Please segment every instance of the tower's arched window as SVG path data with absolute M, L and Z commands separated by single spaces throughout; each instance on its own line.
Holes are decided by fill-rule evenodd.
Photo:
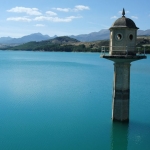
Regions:
M 121 40 L 122 39 L 122 35 L 120 34 L 118 34 L 117 37 L 118 40 Z
M 123 36 L 121 33 L 117 33 L 119 34 L 116 34 L 116 38 L 118 41 L 122 40 Z
M 131 34 L 130 33 L 129 38 L 132 42 L 133 38 L 133 35 Z

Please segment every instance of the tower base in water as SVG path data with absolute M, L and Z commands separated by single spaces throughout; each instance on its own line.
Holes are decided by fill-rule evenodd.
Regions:
M 146 56 L 104 56 L 103 54 L 102 58 L 105 58 L 114 61 L 114 75 L 113 90 L 112 107 L 112 120 L 114 121 L 129 122 L 129 117 L 130 95 L 130 70 L 131 62 L 134 61 L 146 58 Z
M 129 109 L 130 91 L 130 63 L 128 62 L 115 62 L 114 65 L 114 76 L 113 93 L 112 111 L 112 119 L 118 121 L 129 121 Z

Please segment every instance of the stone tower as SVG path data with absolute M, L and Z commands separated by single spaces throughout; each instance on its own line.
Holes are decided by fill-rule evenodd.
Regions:
M 114 61 L 114 74 L 113 91 L 112 112 L 112 120 L 120 121 L 124 121 L 128 122 L 129 120 L 129 114 L 130 94 L 130 70 L 131 62 L 134 61 L 146 58 L 145 54 L 143 54 L 137 55 L 136 46 L 137 31 L 138 29 L 135 24 L 131 19 L 125 17 L 125 10 L 123 9 L 122 13 L 122 17 L 117 19 L 110 28 L 110 37 L 109 54 L 102 54 L 101 57 L 109 60 Z

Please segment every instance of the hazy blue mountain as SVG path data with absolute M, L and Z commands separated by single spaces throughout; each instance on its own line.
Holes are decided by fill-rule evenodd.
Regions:
M 103 29 L 98 32 L 94 32 L 87 34 L 83 34 L 75 36 L 73 35 L 69 37 L 71 37 L 83 42 L 96 41 L 98 40 L 109 39 L 109 33 L 111 32 L 107 29 Z
M 87 42 L 101 40 L 105 40 L 110 38 L 109 35 L 110 37 L 110 33 L 109 29 L 102 29 L 104 30 L 100 30 L 99 32 L 94 32 L 87 34 L 83 34 L 75 36 L 73 35 L 69 37 L 71 37 L 83 42 Z M 144 36 L 150 35 L 150 29 L 146 30 L 139 30 L 137 31 L 137 35 L 141 36 L 139 35 L 146 35 Z
M 146 29 L 148 30 L 138 30 L 137 34 L 140 35 L 146 35 L 144 36 L 150 35 L 150 29 Z
M 0 38 L 0 44 L 13 45 L 17 45 L 25 43 L 32 41 L 37 41 L 35 42 L 42 41 L 56 38 L 58 36 L 56 35 L 52 37 L 51 37 L 48 35 L 44 35 L 40 33 L 35 33 L 33 34 L 27 35 L 20 38 L 3 37 Z M 87 34 L 82 34 L 74 36 L 75 35 L 68 36 L 70 37 L 78 40 L 82 42 L 88 42 L 101 40 L 105 40 L 109 39 L 110 32 L 109 29 L 103 29 L 98 32 L 94 32 Z M 146 30 L 139 30 L 137 31 L 137 35 L 142 36 L 140 35 L 144 35 L 146 36 L 150 35 L 150 29 Z
M 4 43 L 5 42 L 13 39 L 14 38 L 8 37 L 1 37 L 0 39 L 0 43 Z
M 28 35 L 27 35 L 20 38 L 16 38 L 4 37 L 0 38 L 0 43 L 3 44 L 19 44 L 26 43 L 32 41 L 37 41 L 35 42 L 46 40 L 53 38 L 54 37 L 51 37 L 47 35 L 43 35 L 40 33 L 36 33 Z

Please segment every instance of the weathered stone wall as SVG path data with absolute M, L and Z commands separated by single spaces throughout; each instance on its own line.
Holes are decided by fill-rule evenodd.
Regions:
M 136 29 L 122 28 L 117 28 L 115 29 L 111 29 L 110 32 L 110 50 L 109 54 L 113 55 L 117 55 L 117 54 L 121 55 L 121 54 L 125 55 L 126 54 L 126 50 L 130 51 L 129 52 L 129 54 L 133 54 L 134 50 L 135 52 L 136 41 L 137 31 Z M 121 39 L 117 39 L 117 35 L 119 34 L 121 35 Z M 129 36 L 132 35 L 131 37 Z M 117 52 L 118 51 L 120 52 Z

